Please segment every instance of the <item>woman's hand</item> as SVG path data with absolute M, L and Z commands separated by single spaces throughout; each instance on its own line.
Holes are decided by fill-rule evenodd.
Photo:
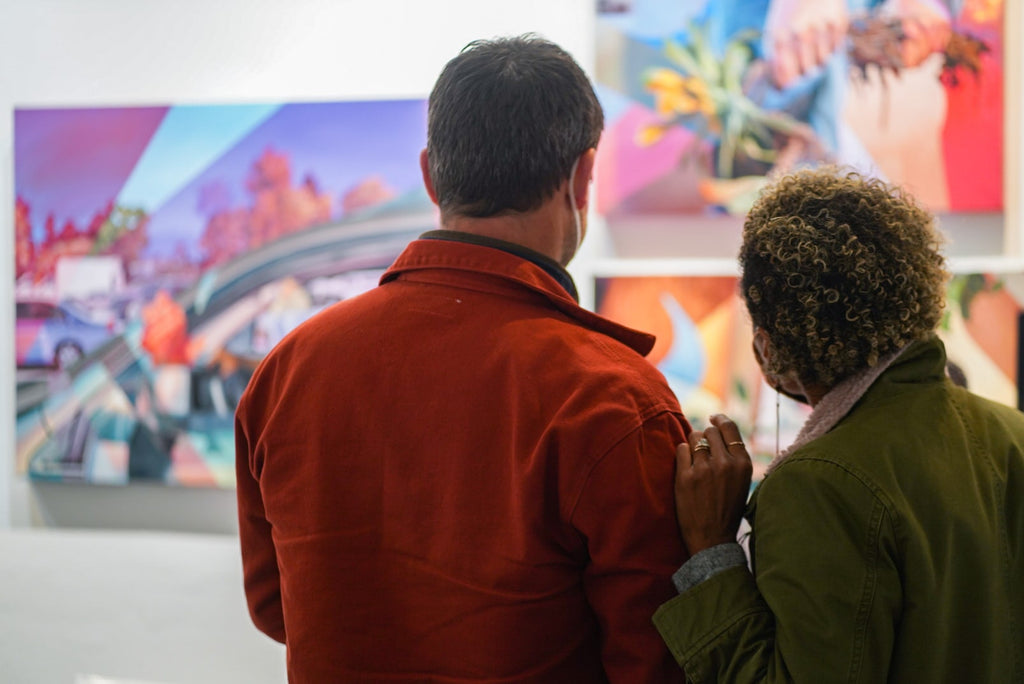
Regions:
M 749 493 L 752 475 L 752 463 L 735 423 L 726 416 L 719 414 L 711 417 L 711 425 L 704 431 L 693 430 L 687 437 L 688 441 L 677 446 L 675 486 L 675 498 L 677 517 L 684 541 L 691 555 L 721 543 L 735 542 Z

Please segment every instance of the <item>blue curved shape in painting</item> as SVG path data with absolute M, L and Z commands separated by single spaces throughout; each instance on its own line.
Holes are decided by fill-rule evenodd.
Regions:
M 660 296 L 661 303 L 670 319 L 672 331 L 672 343 L 668 352 L 658 365 L 659 370 L 664 374 L 681 401 L 703 382 L 707 369 L 707 359 L 702 338 L 696 325 L 676 299 L 669 292 L 663 292 Z

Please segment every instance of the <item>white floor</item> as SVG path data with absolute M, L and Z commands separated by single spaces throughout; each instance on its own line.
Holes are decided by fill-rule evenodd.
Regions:
M 284 647 L 258 633 L 249 621 L 242 591 L 238 542 L 234 536 L 169 533 L 28 529 L 0 531 L 0 681 L 12 684 L 76 684 L 144 682 L 148 684 L 283 684 L 286 680 Z

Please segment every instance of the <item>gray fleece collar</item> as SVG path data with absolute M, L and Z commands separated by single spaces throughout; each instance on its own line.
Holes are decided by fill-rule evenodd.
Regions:
M 875 381 L 910 345 L 880 359 L 877 364 L 843 380 L 828 392 L 815 407 L 801 428 L 793 443 L 774 458 L 767 468 L 766 474 L 770 473 L 794 451 L 825 434 L 847 415 Z

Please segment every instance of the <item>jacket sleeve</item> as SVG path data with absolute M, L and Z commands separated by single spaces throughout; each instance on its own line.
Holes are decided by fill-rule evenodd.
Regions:
M 244 586 L 250 616 L 258 629 L 277 641 L 285 643 L 285 632 L 281 599 L 280 577 L 271 526 L 266 517 L 261 493 L 248 438 L 240 419 L 236 416 L 235 424 L 237 497 Z
M 650 621 L 656 607 L 676 593 L 670 576 L 686 558 L 674 512 L 673 489 L 675 445 L 683 440 L 684 424 L 681 415 L 667 411 L 652 418 L 613 447 L 591 471 L 571 517 L 572 525 L 585 537 L 590 560 L 584 575 L 584 589 L 602 629 L 602 661 L 610 683 L 646 684 L 652 682 L 683 682 L 683 675 Z
M 744 567 L 731 568 L 690 589 L 661 607 L 655 617 L 656 625 L 691 682 L 880 682 L 886 681 L 901 607 L 901 588 L 892 520 L 884 501 L 857 475 L 827 460 L 805 458 L 784 463 L 762 483 L 756 498 L 752 548 L 756 578 Z

